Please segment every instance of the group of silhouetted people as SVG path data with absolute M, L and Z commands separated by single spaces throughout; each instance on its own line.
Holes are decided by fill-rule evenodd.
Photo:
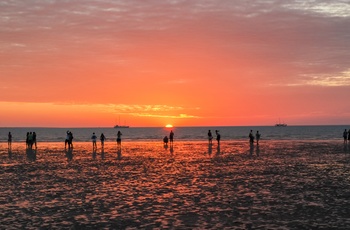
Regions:
M 68 147 L 69 149 L 73 148 L 73 134 L 72 132 L 68 130 L 66 133 L 65 144 L 65 148 L 66 148 L 68 144 Z
M 173 130 L 171 130 L 169 135 L 169 139 L 168 136 L 165 136 L 163 139 L 164 145 L 168 145 L 168 143 L 169 141 L 171 146 L 174 142 L 174 134 Z
M 258 130 L 255 135 L 254 137 L 253 130 L 250 130 L 249 136 L 248 134 L 250 144 L 254 144 L 254 139 L 256 139 L 257 146 L 258 144 L 259 146 L 259 142 L 261 135 Z
M 32 149 L 33 145 L 34 145 L 36 149 L 37 147 L 37 137 L 35 132 L 27 132 L 26 137 L 26 145 L 28 149 Z
M 95 133 L 94 131 L 91 137 L 92 142 L 93 146 L 93 149 L 96 150 L 97 148 L 97 137 Z M 121 138 L 122 134 L 119 130 L 117 133 L 117 139 L 116 139 L 118 147 L 121 147 Z M 104 148 L 104 143 L 106 139 L 106 135 L 105 137 L 104 133 L 101 133 L 100 138 L 101 144 L 101 148 Z
M 36 132 L 27 132 L 26 137 L 26 148 L 28 149 L 32 149 L 33 147 L 34 144 L 35 148 L 37 148 L 37 137 Z M 12 147 L 12 145 L 13 137 L 11 132 L 9 132 L 8 135 L 8 148 L 11 149 Z
M 172 129 L 169 135 L 169 139 L 166 135 L 163 139 L 163 142 L 165 146 L 167 146 L 169 141 L 170 141 L 170 145 L 173 145 L 174 135 L 174 131 L 173 133 Z
M 220 145 L 220 142 L 221 136 L 219 132 L 219 130 L 215 130 L 216 138 L 218 145 Z M 212 144 L 213 136 L 210 129 L 209 131 L 208 129 L 208 135 L 207 133 L 209 143 L 210 145 Z

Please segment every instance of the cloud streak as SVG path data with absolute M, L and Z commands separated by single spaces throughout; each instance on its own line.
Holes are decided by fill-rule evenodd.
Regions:
M 291 113 L 285 105 L 298 109 L 297 102 L 298 95 L 315 94 L 326 88 L 328 93 L 334 95 L 334 103 L 344 96 L 343 88 L 349 86 L 350 54 L 350 3 L 346 0 L 253 0 L 249 1 L 209 0 L 147 0 L 121 0 L 117 1 L 97 0 L 64 1 L 6 0 L 0 2 L 0 64 L 1 92 L 0 101 L 7 102 L 64 103 L 90 104 L 113 113 L 129 113 L 138 116 L 173 116 L 181 119 L 182 114 L 186 117 L 218 117 L 211 111 L 224 111 L 228 117 L 234 117 L 236 104 L 243 107 L 249 104 L 251 108 L 260 107 L 259 101 L 272 102 L 259 109 L 261 114 L 275 116 L 279 109 Z M 330 113 L 322 102 L 330 97 L 319 93 L 318 102 L 310 97 L 298 98 L 309 105 L 302 110 L 313 110 L 312 106 L 323 107 L 325 115 Z M 250 113 L 257 113 L 252 109 L 240 109 Z M 244 113 L 236 116 L 244 118 Z M 338 107 L 350 105 L 345 103 Z

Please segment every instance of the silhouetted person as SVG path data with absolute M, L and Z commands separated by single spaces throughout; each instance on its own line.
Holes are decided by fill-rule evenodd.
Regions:
M 37 137 L 36 132 L 33 132 L 33 143 L 35 146 L 36 149 L 37 147 Z
M 216 135 L 216 139 L 219 146 L 220 144 L 220 142 L 221 136 L 218 130 L 215 130 Z
M 33 143 L 33 133 L 31 132 L 30 131 L 27 137 L 28 141 L 28 148 L 32 149 Z
M 168 142 L 169 140 L 167 136 L 166 135 L 163 139 L 163 141 L 164 145 L 168 145 Z
M 29 132 L 27 132 L 26 137 L 26 148 L 29 148 Z
M 254 143 L 254 139 L 253 130 L 250 130 L 249 136 L 250 142 L 250 143 Z
M 103 133 L 101 133 L 100 138 L 101 143 L 101 147 L 104 148 L 104 142 L 106 138 Z
M 66 148 L 68 144 L 68 149 L 70 147 L 69 143 L 69 139 L 70 135 L 69 137 L 69 131 L 66 132 L 65 144 L 65 148 Z
M 170 142 L 170 144 L 173 144 L 174 134 L 172 130 L 171 131 L 169 136 Z
M 69 148 L 73 148 L 73 135 L 71 131 L 69 133 L 69 137 L 68 142 Z
M 208 137 L 209 144 L 212 144 L 212 141 L 213 137 L 211 131 L 212 130 L 208 130 L 208 135 L 207 133 Z
M 259 142 L 261 135 L 259 132 L 260 131 L 257 131 L 255 137 L 256 137 L 257 145 L 259 145 Z
M 347 139 L 349 142 L 350 144 L 350 128 L 348 131 L 348 139 Z
M 8 134 L 8 148 L 11 149 L 12 145 L 12 135 L 10 131 Z
M 118 130 L 117 137 L 117 144 L 120 148 L 121 144 L 121 139 L 122 133 L 119 131 Z
M 347 137 L 348 133 L 346 129 L 345 129 L 343 133 L 344 143 L 344 144 L 347 143 Z
M 93 131 L 93 136 L 92 134 L 91 138 L 93 145 L 93 149 L 97 148 L 97 144 L 96 143 L 97 137 Z

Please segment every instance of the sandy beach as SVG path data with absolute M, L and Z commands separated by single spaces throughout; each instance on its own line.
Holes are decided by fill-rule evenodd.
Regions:
M 64 143 L 38 143 L 38 150 L 25 150 L 25 143 L 14 143 L 11 150 L 7 150 L 7 143 L 0 143 L 0 226 L 5 229 L 191 229 L 350 229 L 350 145 L 344 145 L 342 141 L 262 141 L 259 147 L 249 145 L 248 141 L 232 141 L 222 142 L 219 149 L 215 143 L 210 147 L 207 142 L 186 142 L 175 142 L 173 147 L 164 148 L 163 144 L 158 142 L 122 142 L 122 148 L 118 151 L 116 143 L 107 142 L 103 151 L 98 144 L 98 151 L 93 151 L 92 144 L 87 142 L 75 143 L 72 151 L 64 150 Z

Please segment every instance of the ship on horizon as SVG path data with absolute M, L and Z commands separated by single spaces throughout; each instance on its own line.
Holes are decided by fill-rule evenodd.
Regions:
M 285 123 L 281 123 L 279 119 L 279 122 L 275 124 L 275 127 L 287 127 L 287 124 Z
M 129 126 L 123 125 L 115 125 L 114 128 L 129 128 Z
M 288 125 L 285 123 L 278 123 L 274 125 L 277 127 L 285 127 Z
M 116 128 L 129 128 L 129 126 L 127 125 L 119 125 L 120 123 L 120 115 L 119 118 L 119 124 L 117 124 L 113 127 Z

